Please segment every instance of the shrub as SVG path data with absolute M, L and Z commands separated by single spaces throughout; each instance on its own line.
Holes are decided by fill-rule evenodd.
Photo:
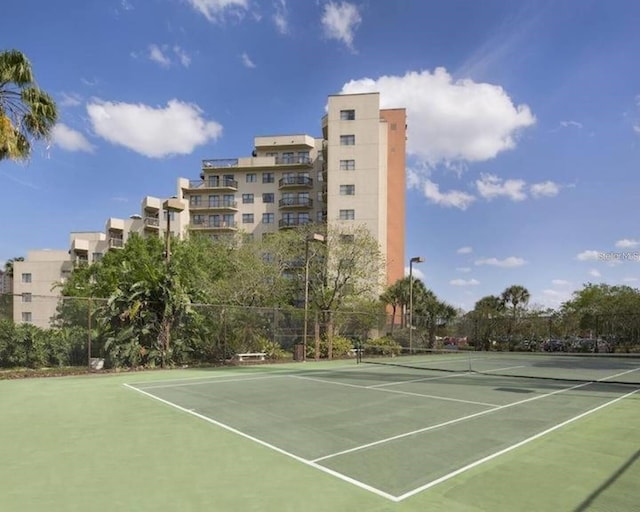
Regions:
M 270 340 L 263 336 L 259 336 L 257 340 L 258 351 L 266 353 L 266 358 L 272 360 L 278 360 L 285 359 L 291 355 L 281 347 L 279 343 Z
M 351 340 L 347 338 L 339 336 L 334 336 L 332 346 L 332 358 L 345 358 L 353 348 L 353 344 Z M 324 338 L 320 340 L 320 358 L 328 358 L 328 341 Z M 315 357 L 315 341 L 311 340 L 307 346 L 307 358 L 311 359 Z
M 392 338 L 387 336 L 366 341 L 367 342 L 364 348 L 364 354 L 369 355 L 375 355 L 394 356 L 400 354 L 402 348 L 400 344 Z

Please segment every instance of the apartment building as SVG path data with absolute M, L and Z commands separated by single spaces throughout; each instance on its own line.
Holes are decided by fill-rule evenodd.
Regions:
M 203 160 L 199 179 L 178 178 L 176 195 L 168 200 L 147 196 L 142 200 L 140 212 L 126 219 L 108 218 L 104 232 L 71 233 L 69 251 L 31 251 L 24 262 L 16 262 L 14 292 L 14 321 L 32 323 L 46 328 L 57 304 L 56 293 L 53 284 L 64 280 L 74 265 L 98 261 L 107 251 L 122 248 L 133 232 L 146 236 L 165 236 L 167 229 L 175 236 L 183 236 L 190 232 L 204 233 L 214 237 L 244 233 L 256 238 L 284 229 L 290 229 L 310 223 L 329 224 L 346 227 L 364 225 L 378 241 L 386 262 L 386 283 L 391 284 L 404 276 L 406 109 L 380 109 L 379 93 L 329 96 L 326 113 L 321 120 L 321 137 L 306 134 L 255 136 L 252 155 L 244 157 Z M 54 296 L 50 301 L 33 301 L 39 295 Z

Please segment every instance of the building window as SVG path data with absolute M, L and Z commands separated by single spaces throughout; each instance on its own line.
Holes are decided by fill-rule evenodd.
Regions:
M 101 261 L 103 257 L 103 253 L 99 252 L 96 252 L 92 253 L 92 261 L 95 262 Z
M 340 160 L 340 170 L 355 170 L 355 160 Z
M 275 181 L 275 177 L 273 172 L 263 172 L 262 175 L 262 183 L 274 183 Z
M 395 123 L 391 123 L 390 128 L 393 131 L 397 130 L 397 124 Z
M 22 273 L 22 277 L 21 279 L 22 283 L 31 283 L 32 281 L 32 274 L 30 273 Z
M 342 243 L 353 243 L 355 240 L 355 236 L 352 234 L 340 234 L 340 238 L 339 238 Z
M 354 220 L 355 218 L 355 210 L 353 209 L 341 209 L 339 213 L 339 219 L 342 220 Z
M 249 183 L 253 183 L 257 182 L 257 174 L 255 173 L 248 173 L 246 176 L 246 182 Z
M 163 210 L 163 217 L 166 222 L 167 219 L 167 217 L 168 215 L 172 223 L 175 219 L 175 213 L 176 212 L 172 211 Z
M 22 302 L 24 303 L 28 303 L 32 302 L 32 294 L 30 293 L 22 293 Z
M 252 193 L 244 193 L 246 194 L 242 194 L 242 200 L 243 204 L 253 204 L 254 202 L 254 194 Z
M 317 222 L 324 222 L 325 218 L 324 219 L 325 212 L 324 212 L 320 210 L 316 212 L 316 218 Z
M 32 313 L 30 312 L 22 312 L 21 317 L 23 322 L 31 323 L 32 321 Z
M 204 224 L 205 220 L 205 219 L 204 215 L 198 214 L 192 216 L 192 224 L 195 225 L 200 225 Z
M 250 213 L 252 214 L 242 214 L 242 220 L 243 224 L 253 224 L 254 222 L 254 214 Z
M 275 194 L 273 193 L 263 193 L 262 195 L 262 199 L 263 203 L 274 203 Z
M 270 224 L 274 223 L 275 214 L 273 213 L 263 213 L 262 216 L 262 223 L 265 224 Z
M 201 199 L 202 199 L 200 195 L 193 195 L 195 196 L 190 196 L 190 206 L 200 206 L 201 204 Z
M 349 110 L 341 110 L 340 113 L 340 120 L 344 121 L 348 121 L 355 120 L 355 110 L 351 109 Z
M 355 145 L 355 135 L 341 135 L 340 138 L 340 145 Z
M 283 152 L 282 156 L 281 163 L 286 164 L 290 164 L 295 163 L 294 157 L 294 153 L 292 152 Z
M 340 195 L 355 195 L 355 185 L 351 184 L 346 184 L 348 185 L 340 185 Z

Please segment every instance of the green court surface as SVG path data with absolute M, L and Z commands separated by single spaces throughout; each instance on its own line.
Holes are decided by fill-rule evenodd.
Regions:
M 200 370 L 164 371 L 0 382 L 0 493 L 3 510 L 42 511 L 104 510 L 159 511 L 179 510 L 332 511 L 594 511 L 636 511 L 640 499 L 640 386 L 635 383 L 571 382 L 357 364 L 343 361 Z

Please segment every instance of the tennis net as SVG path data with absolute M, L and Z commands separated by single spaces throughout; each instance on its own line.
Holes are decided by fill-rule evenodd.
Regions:
M 378 347 L 370 347 L 363 345 L 358 352 L 358 362 L 440 372 L 487 374 L 497 376 L 531 378 L 579 382 L 598 382 L 635 385 L 640 385 L 640 354 L 576 353 L 554 352 L 504 352 L 449 350 L 397 347 L 392 350 L 380 351 Z

